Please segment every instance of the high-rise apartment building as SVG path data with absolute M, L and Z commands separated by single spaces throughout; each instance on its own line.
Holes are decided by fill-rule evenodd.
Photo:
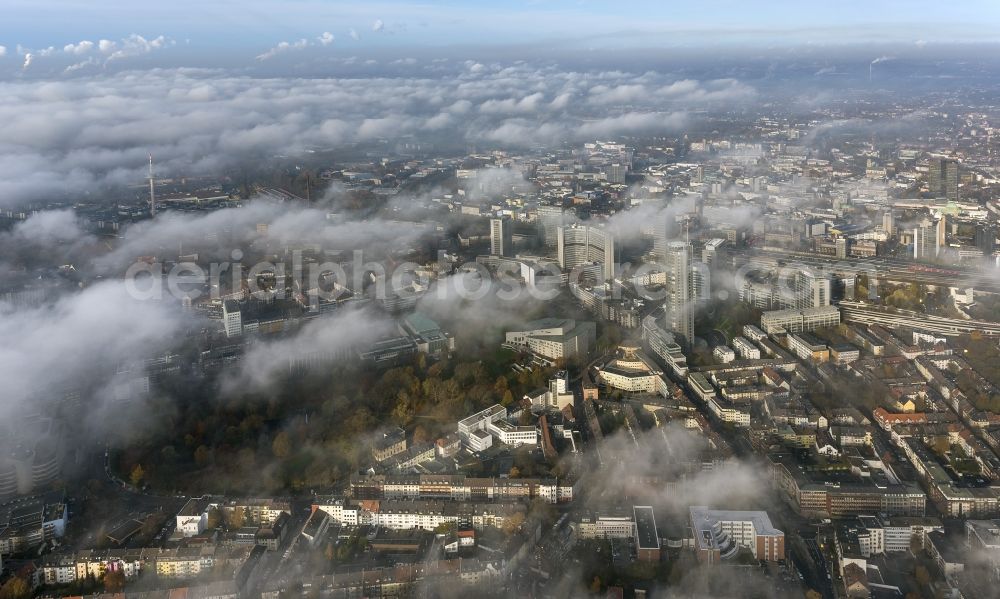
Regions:
M 696 296 L 692 266 L 692 248 L 689 243 L 674 241 L 666 244 L 664 265 L 666 277 L 665 320 L 666 329 L 682 336 L 685 342 L 689 344 L 694 340 L 694 311 Z
M 491 255 L 498 256 L 513 256 L 512 221 L 507 218 L 493 218 L 491 221 L 490 238 L 491 246 Z
M 917 225 L 913 231 L 913 256 L 916 260 L 933 258 L 937 256 L 946 243 L 945 237 L 946 227 L 946 219 L 943 215 L 937 222 L 926 219 Z

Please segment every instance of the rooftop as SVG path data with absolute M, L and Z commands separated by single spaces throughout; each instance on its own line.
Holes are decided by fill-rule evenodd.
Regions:
M 660 549 L 660 543 L 653 510 L 651 506 L 634 506 L 633 510 L 636 526 L 636 532 L 637 544 L 639 549 Z

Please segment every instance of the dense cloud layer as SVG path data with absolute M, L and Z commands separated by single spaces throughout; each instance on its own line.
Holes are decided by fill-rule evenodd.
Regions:
M 0 402 L 0 419 L 10 418 L 15 408 L 31 410 L 33 403 L 58 398 L 58 394 L 96 383 L 94 377 L 106 376 L 120 365 L 152 355 L 167 348 L 182 326 L 183 318 L 178 303 L 138 301 L 129 295 L 124 284 L 117 280 L 93 285 L 80 293 L 62 297 L 52 305 L 15 309 L 0 302 L 0 333 L 5 341 L 0 347 L 0 374 L 3 378 L 5 389 Z
M 133 72 L 57 81 L 11 81 L 0 83 L 0 120 L 7 124 L 0 131 L 0 206 L 64 197 L 75 198 L 104 184 L 121 185 L 142 183 L 148 153 L 154 156 L 160 176 L 213 174 L 242 160 L 403 136 L 447 135 L 448 139 L 516 146 L 637 133 L 650 134 L 675 131 L 686 124 L 689 110 L 751 99 L 754 89 L 733 80 L 699 82 L 650 73 L 638 75 L 619 72 L 568 72 L 522 65 L 506 67 L 470 63 L 455 72 L 434 76 L 424 69 L 414 78 L 296 79 L 238 77 L 217 72 L 185 69 Z

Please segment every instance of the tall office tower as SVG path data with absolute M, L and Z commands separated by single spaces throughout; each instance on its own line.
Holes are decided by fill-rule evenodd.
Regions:
M 614 184 L 624 184 L 628 168 L 625 164 L 611 163 L 605 168 L 605 172 L 608 182 Z
M 947 219 L 946 215 L 942 214 L 935 224 L 935 255 L 939 255 L 944 247 L 945 247 L 947 242 L 946 238 L 947 228 Z
M 666 276 L 665 319 L 665 328 L 682 336 L 685 342 L 690 345 L 694 338 L 694 303 L 696 298 L 692 273 L 692 247 L 688 242 L 672 241 L 667 244 L 664 264 Z
M 540 238 L 546 247 L 556 248 L 558 242 L 558 230 L 563 226 L 565 215 L 564 209 L 560 206 L 540 205 L 537 210 L 537 215 L 536 219 Z
M 714 238 L 705 242 L 702 252 L 702 262 L 712 270 L 717 269 L 723 259 L 724 247 L 727 240 L 720 238 Z
M 803 309 L 821 307 L 830 305 L 831 287 L 831 280 L 826 274 L 801 271 L 795 275 L 795 281 L 794 298 L 790 307 L 797 309 Z
M 653 251 L 657 259 L 664 260 L 666 256 L 668 245 L 671 241 L 676 240 L 680 237 L 682 232 L 677 219 L 676 215 L 669 211 L 661 217 L 660 221 L 653 224 Z
M 914 228 L 913 233 L 913 258 L 917 260 L 931 258 L 937 255 L 937 228 L 930 220 L 926 219 Z
M 559 265 L 566 270 L 572 270 L 579 266 L 590 263 L 600 264 L 603 280 L 613 279 L 615 275 L 615 240 L 612 234 L 600 228 L 576 224 L 560 227 L 558 231 L 557 248 Z
M 950 201 L 957 201 L 959 198 L 959 165 L 957 161 L 952 159 L 938 158 L 933 158 L 929 164 L 928 181 L 929 192 L 935 197 L 945 198 Z
M 513 256 L 512 225 L 512 221 L 508 218 L 492 218 L 491 223 L 490 239 L 491 245 L 491 255 L 498 256 Z
M 691 273 L 691 278 L 692 300 L 703 304 L 705 300 L 710 299 L 711 291 L 711 270 L 702 262 L 693 261 L 690 267 Z
M 996 244 L 996 236 L 997 232 L 995 223 L 985 222 L 977 225 L 975 232 L 975 246 L 980 249 L 985 257 L 991 256 L 995 250 Z
M 836 258 L 841 259 L 846 259 L 848 252 L 848 240 L 845 236 L 840 236 L 835 239 L 835 250 Z
M 148 178 L 149 182 L 149 193 L 150 197 L 149 201 L 150 213 L 151 217 L 156 217 L 156 205 L 154 185 L 155 179 L 154 181 L 153 163 L 151 154 L 149 154 L 149 174 Z
M 882 218 L 882 225 L 883 229 L 886 233 L 889 238 L 893 238 L 895 235 L 895 227 L 894 216 L 890 208 L 883 213 Z

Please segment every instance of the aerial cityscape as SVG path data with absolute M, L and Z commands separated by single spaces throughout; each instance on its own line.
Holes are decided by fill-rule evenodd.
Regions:
M 0 27 L 0 599 L 326 599 L 384 597 L 948 599 L 1000 597 L 1000 135 L 1000 5 L 990 0 L 953 3 L 848 0 L 824 7 L 792 2 L 516 2 L 154 1 L 11 0 Z

